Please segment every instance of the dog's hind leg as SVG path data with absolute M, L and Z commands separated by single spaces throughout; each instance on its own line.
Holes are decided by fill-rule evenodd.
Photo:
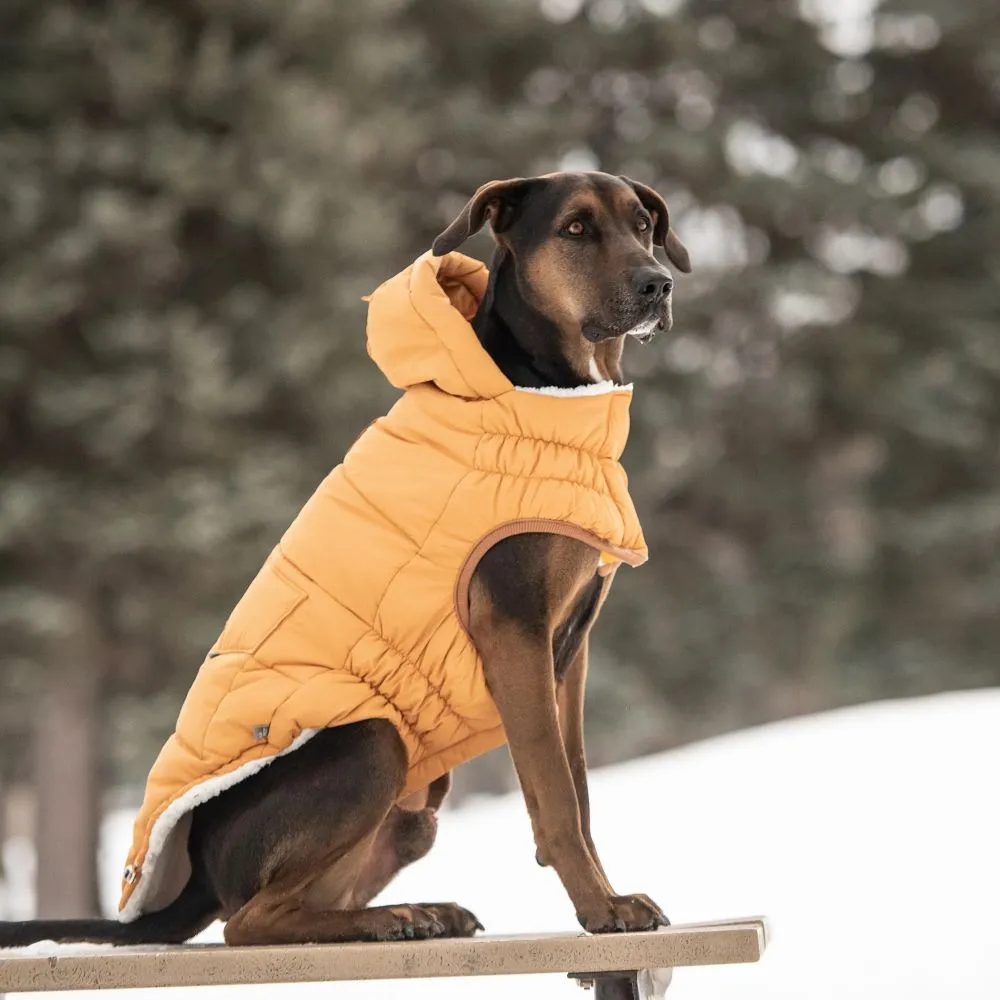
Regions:
M 231 945 L 264 945 L 366 941 L 386 941 L 440 937 L 471 936 L 481 926 L 473 914 L 454 903 L 432 904 L 408 904 L 344 910 L 310 909 L 304 902 L 285 893 L 284 887 L 277 886 L 259 893 L 226 924 L 225 941 Z
M 296 751 L 197 809 L 191 835 L 228 915 L 225 932 L 227 942 L 238 945 L 397 939 L 474 933 L 476 918 L 455 904 L 361 908 L 410 859 L 415 845 L 424 854 L 433 840 L 433 825 L 422 843 L 400 838 L 397 800 L 406 780 L 407 756 L 395 727 L 381 719 L 322 731 Z M 411 856 L 401 853 L 400 844 L 410 844 Z M 389 845 L 395 858 L 385 856 Z
M 353 907 L 366 906 L 389 884 L 399 871 L 426 855 L 433 845 L 437 831 L 437 812 L 451 785 L 451 775 L 446 773 L 426 788 L 409 796 L 403 801 L 393 806 L 380 827 L 356 881 L 352 894 Z

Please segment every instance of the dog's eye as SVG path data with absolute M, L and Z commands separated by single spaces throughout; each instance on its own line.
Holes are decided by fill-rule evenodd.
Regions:
M 646 233 L 650 228 L 650 222 L 647 218 L 640 217 L 637 222 L 637 226 L 640 233 Z
M 583 236 L 586 231 L 585 225 L 580 220 L 574 220 L 564 227 L 564 233 L 570 236 L 577 237 Z

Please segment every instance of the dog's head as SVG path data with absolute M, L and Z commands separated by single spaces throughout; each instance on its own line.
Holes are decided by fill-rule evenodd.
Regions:
M 436 256 L 454 250 L 488 221 L 499 245 L 513 269 L 520 298 L 558 329 L 568 353 L 580 338 L 593 344 L 630 335 L 644 342 L 672 324 L 671 296 L 673 281 L 670 271 L 654 257 L 654 247 L 661 246 L 674 267 L 686 273 L 691 270 L 688 252 L 670 226 L 667 205 L 657 191 L 627 178 L 597 173 L 564 173 L 489 182 L 478 190 L 458 216 L 432 244 Z

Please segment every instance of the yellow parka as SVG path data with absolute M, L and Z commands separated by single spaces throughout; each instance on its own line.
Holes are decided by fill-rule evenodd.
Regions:
M 300 745 L 321 728 L 374 718 L 387 718 L 398 728 L 410 757 L 406 795 L 476 755 L 501 745 L 506 738 L 467 630 L 468 586 L 478 558 L 497 540 L 516 533 L 546 531 L 579 537 L 601 550 L 604 564 L 641 564 L 648 555 L 619 460 L 627 438 L 631 388 L 605 383 L 576 390 L 514 388 L 481 346 L 470 324 L 487 285 L 487 267 L 456 252 L 437 258 L 427 253 L 369 297 L 368 352 L 392 384 L 405 392 L 392 409 L 364 432 L 299 513 L 237 605 L 194 680 L 172 734 L 151 769 L 124 876 L 120 920 L 164 907 L 177 896 L 191 873 L 186 844 L 192 808 Z

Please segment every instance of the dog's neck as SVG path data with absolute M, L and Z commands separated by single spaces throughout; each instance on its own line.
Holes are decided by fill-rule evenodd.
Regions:
M 513 261 L 502 247 L 497 247 L 492 261 L 488 286 L 472 325 L 482 345 L 503 374 L 516 386 L 527 388 L 553 387 L 570 389 L 609 379 L 621 383 L 621 372 L 615 356 L 613 365 L 606 364 L 602 355 L 589 364 L 587 373 L 578 372 L 557 346 L 560 342 L 558 331 L 554 324 L 524 301 L 517 288 Z M 594 355 L 604 354 L 598 345 Z

